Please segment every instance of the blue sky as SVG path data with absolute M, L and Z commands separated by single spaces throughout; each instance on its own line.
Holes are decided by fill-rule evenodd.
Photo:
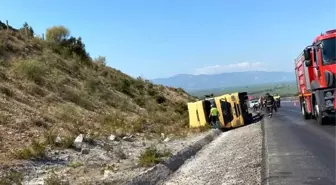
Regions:
M 0 21 L 8 20 L 13 27 L 21 27 L 26 20 L 32 26 L 37 34 L 45 33 L 46 28 L 56 25 L 63 25 L 69 28 L 72 35 L 82 37 L 88 51 L 92 57 L 106 56 L 108 65 L 133 76 L 142 76 L 149 79 L 170 76 L 183 73 L 197 74 L 204 73 L 209 74 L 214 73 L 251 70 L 264 70 L 293 71 L 293 59 L 320 33 L 336 27 L 336 0 L 325 0 L 320 2 L 315 0 L 250 1 L 207 0 L 98 0 L 92 1 L 68 0 L 47 1 L 43 0 L 2 0 L 0 8 Z

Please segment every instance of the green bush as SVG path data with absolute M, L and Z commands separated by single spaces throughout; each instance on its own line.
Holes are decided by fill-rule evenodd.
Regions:
M 87 94 L 85 92 L 81 91 L 75 89 L 70 87 L 64 86 L 62 92 L 61 97 L 65 100 L 70 101 L 88 110 L 94 110 L 95 106 L 93 104 L 88 98 Z
M 131 81 L 127 79 L 125 79 L 125 78 L 121 80 L 121 90 L 120 88 L 121 92 L 122 92 L 132 97 L 134 96 L 133 93 L 131 86 Z
M 150 148 L 146 148 L 141 154 L 139 158 L 139 165 L 145 167 L 149 167 L 159 163 L 163 160 L 164 157 L 168 157 L 171 156 L 171 152 L 167 150 L 161 151 L 160 151 L 154 147 L 148 147 Z
M 33 81 L 37 84 L 39 85 L 43 85 L 45 81 L 44 78 L 46 75 L 48 71 L 48 70 L 47 66 L 43 63 L 39 61 L 35 60 L 29 60 L 25 61 L 17 62 L 16 71 L 19 75 L 22 75 L 28 79 Z

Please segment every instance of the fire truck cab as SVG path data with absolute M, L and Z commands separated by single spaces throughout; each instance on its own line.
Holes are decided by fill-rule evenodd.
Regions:
M 330 30 L 316 37 L 312 44 L 312 45 L 307 46 L 295 61 L 295 69 L 298 88 L 298 93 L 300 97 L 300 101 L 302 113 L 305 119 L 315 118 L 319 124 L 325 124 L 331 118 L 335 119 L 335 114 L 336 104 L 335 100 L 336 94 L 336 29 Z

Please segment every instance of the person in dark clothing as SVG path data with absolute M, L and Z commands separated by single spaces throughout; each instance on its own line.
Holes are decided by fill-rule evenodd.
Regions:
M 274 97 L 272 96 L 268 93 L 265 94 L 266 109 L 269 114 L 269 117 L 272 117 L 273 110 L 275 102 Z

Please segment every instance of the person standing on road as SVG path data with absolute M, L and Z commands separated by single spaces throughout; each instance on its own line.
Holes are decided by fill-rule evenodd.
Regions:
M 209 115 L 212 126 L 216 127 L 219 125 L 217 125 L 219 113 L 218 110 L 214 105 L 215 104 L 211 104 L 210 115 Z
M 264 107 L 264 99 L 261 95 L 259 99 L 259 105 L 261 111 Z
M 275 102 L 274 97 L 272 96 L 268 93 L 265 94 L 266 106 L 267 112 L 269 113 L 269 117 L 272 117 L 273 110 Z

